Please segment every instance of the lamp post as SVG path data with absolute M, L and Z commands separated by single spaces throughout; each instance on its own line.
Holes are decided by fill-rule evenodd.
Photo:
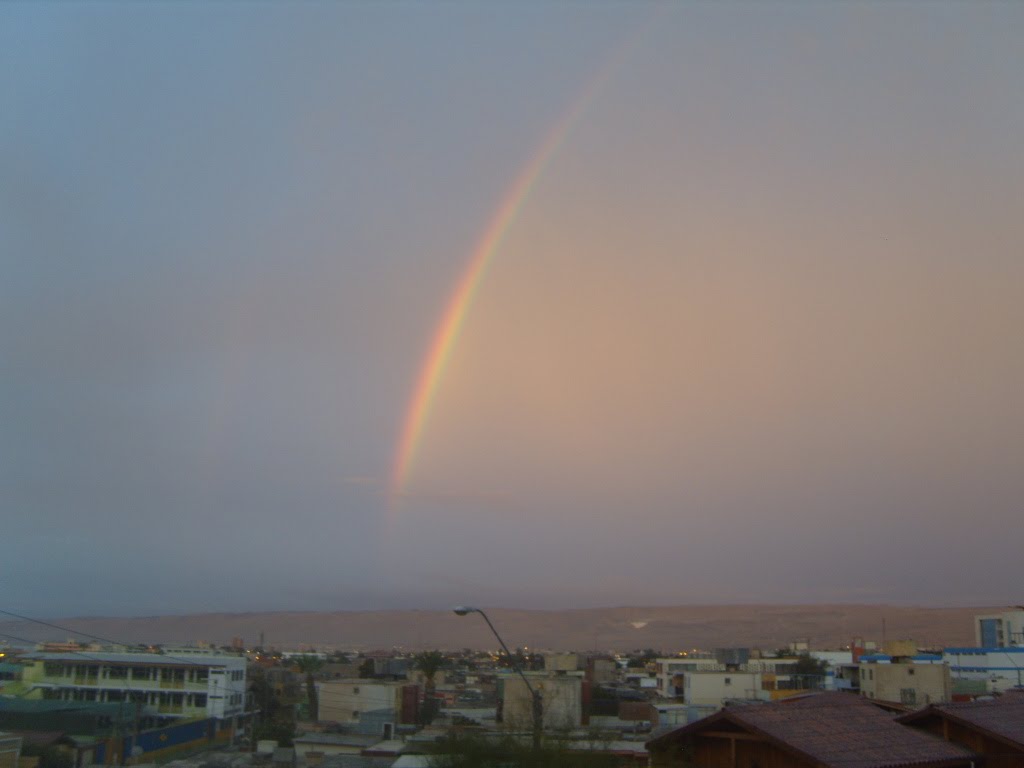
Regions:
M 531 696 L 532 733 L 533 750 L 539 750 L 541 746 L 541 739 L 543 724 L 543 706 L 541 693 L 530 684 L 529 680 L 504 641 L 484 611 L 478 608 L 463 606 L 456 606 L 452 611 L 459 616 L 465 616 L 470 613 L 479 613 L 483 618 L 505 651 L 514 670 L 520 676 Z

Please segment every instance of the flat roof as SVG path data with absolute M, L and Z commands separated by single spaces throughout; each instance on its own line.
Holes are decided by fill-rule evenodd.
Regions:
M 54 661 L 80 663 L 106 663 L 122 665 L 201 666 L 226 666 L 230 664 L 245 664 L 245 658 L 230 656 L 215 656 L 197 655 L 194 659 L 150 653 L 114 653 L 110 652 L 66 653 L 41 653 L 25 654 L 22 658 L 46 661 Z

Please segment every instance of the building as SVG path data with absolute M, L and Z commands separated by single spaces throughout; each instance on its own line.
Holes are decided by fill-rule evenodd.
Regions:
M 126 733 L 136 730 L 136 708 L 127 704 L 64 701 L 56 700 L 35 700 L 12 697 L 0 697 L 0 729 L 20 733 L 34 733 L 43 732 L 61 734 L 72 734 L 91 737 L 108 737 L 118 733 Z M 145 718 L 140 718 L 139 724 L 143 727 L 151 725 Z
M 574 672 L 581 669 L 581 659 L 578 653 L 546 653 L 544 656 L 544 669 L 548 672 Z
M 1024 606 L 1018 606 L 1013 609 L 994 614 L 978 615 L 974 618 L 976 642 L 978 647 L 991 648 L 1024 647 Z
M 879 654 L 860 657 L 859 684 L 861 695 L 869 699 L 900 703 L 909 706 L 921 706 L 929 704 L 950 701 L 952 692 L 952 686 L 949 666 L 943 662 L 940 656 L 921 654 L 902 660 Z
M 308 733 L 294 738 L 293 742 L 296 754 L 307 760 L 310 753 L 317 753 L 322 756 L 339 755 L 360 755 L 367 749 L 381 742 L 380 737 L 376 735 L 356 734 Z
M 685 673 L 693 672 L 724 671 L 726 666 L 714 658 L 682 657 L 670 657 L 654 659 L 655 676 L 657 683 L 657 690 L 660 695 L 667 698 L 679 697 L 683 695 Z
M 1024 693 L 1012 693 L 988 700 L 959 703 L 935 704 L 897 718 L 899 723 L 923 730 L 945 740 L 965 747 L 983 757 L 985 768 L 1019 768 L 1024 765 Z
M 394 736 L 397 726 L 416 724 L 418 712 L 419 686 L 405 682 L 369 679 L 326 680 L 316 683 L 319 706 L 318 720 L 339 723 L 349 731 L 389 739 Z
M 618 666 L 614 658 L 601 656 L 592 656 L 587 658 L 586 662 L 585 679 L 589 681 L 592 685 L 613 685 L 618 679 Z
M 684 678 L 683 702 L 690 706 L 721 708 L 728 700 L 769 700 L 772 694 L 764 688 L 763 672 L 736 671 L 703 671 L 687 673 Z
M 550 731 L 562 731 L 580 728 L 583 722 L 583 681 L 579 675 L 545 675 L 529 674 L 530 684 L 542 697 L 544 729 Z M 502 721 L 505 728 L 514 730 L 529 731 L 533 725 L 532 697 L 523 680 L 517 675 L 503 675 L 500 679 L 500 690 Z
M 955 647 L 943 649 L 943 659 L 950 667 L 953 680 L 953 693 L 971 693 L 975 694 L 1000 693 L 1018 687 L 1024 687 L 1024 647 Z
M 70 702 L 117 703 L 128 702 L 139 705 L 143 716 L 160 720 L 208 718 L 225 719 L 243 716 L 246 703 L 246 659 L 237 656 L 203 654 L 174 656 L 149 653 L 90 652 L 87 656 L 80 653 L 36 653 L 23 655 L 22 685 L 25 698 Z
M 0 732 L 0 768 L 18 768 L 22 742 L 22 737 L 8 733 Z
M 969 750 L 896 723 L 889 714 L 860 697 L 838 692 L 824 692 L 778 702 L 734 706 L 648 741 L 651 763 L 654 767 L 699 766 L 706 768 L 893 768 L 912 765 L 916 768 L 968 768 L 976 758 Z

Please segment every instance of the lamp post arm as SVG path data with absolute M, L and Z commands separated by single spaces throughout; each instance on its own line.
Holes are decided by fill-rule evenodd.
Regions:
M 515 658 L 502 638 L 495 628 L 489 618 L 483 610 L 476 609 L 484 619 L 508 656 L 511 665 L 521 678 L 529 691 L 532 698 L 536 700 L 539 696 L 530 683 L 524 672 L 516 661 Z

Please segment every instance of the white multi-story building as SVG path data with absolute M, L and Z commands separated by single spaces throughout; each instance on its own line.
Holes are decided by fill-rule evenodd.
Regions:
M 975 647 L 954 647 L 943 649 L 943 659 L 949 666 L 954 683 L 961 680 L 974 681 L 979 691 L 1000 693 L 1015 687 L 1024 686 L 1024 647 L 997 647 L 993 648 Z
M 174 656 L 152 653 L 89 652 L 84 653 L 36 653 L 23 656 L 29 663 L 25 668 L 22 678 L 27 697 L 75 701 L 130 702 L 141 705 L 145 715 L 172 718 L 230 718 L 244 714 L 246 701 L 246 659 L 237 656 L 183 653 Z
M 721 671 L 726 669 L 725 665 L 712 658 L 684 657 L 655 658 L 655 666 L 658 692 L 661 696 L 669 698 L 683 695 L 684 679 L 686 674 L 692 672 Z

